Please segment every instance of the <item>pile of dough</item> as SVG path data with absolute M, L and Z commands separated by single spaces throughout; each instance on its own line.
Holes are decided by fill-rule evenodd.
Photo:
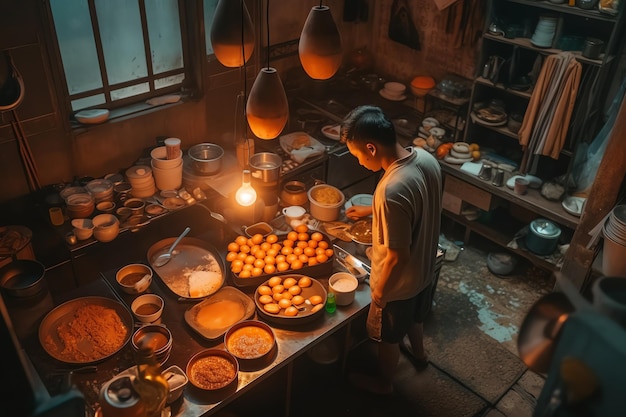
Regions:
M 211 271 L 192 271 L 189 276 L 189 296 L 193 298 L 203 297 L 215 293 L 221 285 L 222 281 L 222 273 Z

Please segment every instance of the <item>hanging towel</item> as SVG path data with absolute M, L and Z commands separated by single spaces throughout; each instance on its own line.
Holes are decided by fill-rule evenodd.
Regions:
M 520 143 L 526 151 L 520 168 L 521 172 L 526 172 L 533 159 L 534 155 L 543 155 L 558 159 L 566 138 L 574 107 L 582 73 L 582 66 L 571 53 L 564 52 L 562 53 L 548 56 L 543 65 L 531 97 L 518 135 Z

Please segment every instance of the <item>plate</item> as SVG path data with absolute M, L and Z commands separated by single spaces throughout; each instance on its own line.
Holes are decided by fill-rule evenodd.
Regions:
M 109 116 L 109 110 L 103 109 L 92 109 L 88 110 L 83 110 L 76 113 L 75 116 L 76 120 L 84 124 L 98 124 L 103 122 L 107 120 Z
M 88 364 L 100 362 L 114 355 L 126 345 L 132 334 L 134 326 L 131 312 L 124 305 L 117 301 L 106 297 L 90 296 L 75 299 L 64 303 L 56 307 L 45 316 L 39 327 L 39 341 L 46 352 L 53 358 L 65 363 L 74 364 Z M 91 306 L 99 313 L 114 311 L 121 321 L 124 329 L 112 327 L 113 320 L 106 320 L 112 316 L 108 314 L 91 314 L 88 320 L 84 321 L 85 327 L 93 330 L 95 327 L 105 329 L 98 340 L 94 339 L 95 332 L 88 333 L 84 332 L 85 336 L 77 341 L 76 346 L 67 349 L 63 341 L 64 337 L 58 331 L 62 329 L 63 334 L 67 334 L 66 340 L 77 340 L 76 336 L 68 330 L 71 322 L 72 329 L 80 330 L 81 321 L 75 317 L 75 313 L 84 311 Z M 103 346 L 113 341 L 113 336 L 121 338 L 111 349 L 103 350 Z M 102 352 L 93 352 L 97 350 Z
M 473 112 L 474 116 L 482 123 L 492 126 L 498 126 L 506 124 L 508 117 L 506 113 L 492 108 L 483 108 Z
M 218 251 L 205 241 L 195 238 L 185 237 L 179 243 L 173 253 L 172 259 L 162 267 L 156 267 L 153 262 L 159 255 L 168 251 L 170 246 L 177 238 L 166 238 L 152 245 L 147 252 L 147 259 L 154 271 L 168 288 L 175 294 L 185 299 L 200 299 L 216 293 L 222 286 L 224 282 L 224 266 Z M 190 296 L 190 282 L 193 276 L 202 278 L 202 272 L 219 274 L 219 281 L 213 282 L 197 295 Z
M 402 101 L 406 99 L 407 97 L 406 95 L 396 96 L 390 96 L 384 89 L 380 89 L 382 90 L 379 90 L 379 94 L 384 98 L 391 101 Z
M 259 301 L 260 296 L 258 287 L 253 295 L 259 316 L 266 321 L 281 325 L 297 325 L 311 322 L 324 314 L 325 310 L 323 307 L 318 309 L 317 311 L 313 311 L 314 306 L 306 303 L 300 304 L 304 311 L 299 311 L 296 316 L 288 316 L 284 314 L 284 309 L 281 309 L 279 313 L 273 314 L 266 312 L 264 308 L 264 304 Z M 309 277 L 311 280 L 311 287 L 302 288 L 300 295 L 306 299 L 316 295 L 322 297 L 321 305 L 325 305 L 327 293 L 323 285 L 314 278 Z M 299 274 L 290 274 L 281 276 L 283 283 L 286 278 L 291 277 L 299 281 L 303 277 L 308 276 Z M 260 286 L 269 286 L 269 280 L 263 282 Z
M 340 140 L 340 125 L 338 124 L 336 125 L 328 125 L 324 126 L 321 130 L 324 136 L 328 138 L 336 141 Z
M 296 162 L 301 163 L 306 159 L 313 156 L 319 155 L 325 153 L 325 146 L 317 140 L 306 133 L 301 131 L 300 131 L 280 136 L 279 141 L 281 147 L 286 153 L 290 155 L 291 159 Z
M 372 217 L 356 221 L 350 228 L 350 233 L 354 242 L 365 245 L 372 245 Z
M 370 194 L 357 194 L 347 200 L 344 206 L 347 209 L 353 206 L 353 205 L 370 206 L 372 205 L 373 196 Z
M 573 196 L 568 196 L 562 201 L 562 205 L 566 212 L 575 216 L 579 217 L 582 213 L 584 205 L 586 201 L 586 198 L 579 197 Z
M 250 297 L 234 287 L 229 286 L 225 286 L 212 295 L 185 311 L 184 317 L 187 324 L 199 334 L 207 339 L 212 340 L 219 338 L 232 326 L 251 317 L 255 310 L 255 306 Z

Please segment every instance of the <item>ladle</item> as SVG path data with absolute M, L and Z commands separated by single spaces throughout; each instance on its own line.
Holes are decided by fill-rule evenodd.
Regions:
M 169 248 L 168 252 L 161 254 L 157 257 L 153 263 L 155 267 L 161 267 L 165 265 L 171 259 L 173 251 L 178 244 L 182 239 L 183 237 L 187 235 L 190 230 L 190 227 L 186 227 L 186 228 L 174 242 Z

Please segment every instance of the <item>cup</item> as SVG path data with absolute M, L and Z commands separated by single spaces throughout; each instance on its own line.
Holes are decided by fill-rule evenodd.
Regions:
M 594 284 L 592 288 L 593 300 L 593 305 L 595 309 L 615 321 L 626 329 L 626 278 L 620 277 L 600 277 Z
M 154 323 L 158 321 L 162 314 L 164 306 L 164 300 L 159 296 L 155 294 L 143 294 L 134 299 L 131 305 L 131 309 L 135 317 L 142 323 Z
M 514 186 L 514 190 L 515 194 L 522 195 L 526 194 L 529 183 L 528 179 L 523 178 L 519 177 L 515 179 Z
M 49 211 L 49 215 L 51 223 L 55 226 L 59 226 L 64 224 L 65 218 L 64 220 L 64 215 L 61 207 L 50 207 L 48 211 Z
M 166 159 L 178 159 L 181 155 L 181 140 L 177 138 L 166 138 L 164 142 L 166 149 Z
M 301 220 L 306 212 L 306 211 L 303 207 L 299 206 L 290 206 L 283 208 L 282 212 L 285 217 L 285 221 L 290 225 L 292 221 L 297 220 Z

